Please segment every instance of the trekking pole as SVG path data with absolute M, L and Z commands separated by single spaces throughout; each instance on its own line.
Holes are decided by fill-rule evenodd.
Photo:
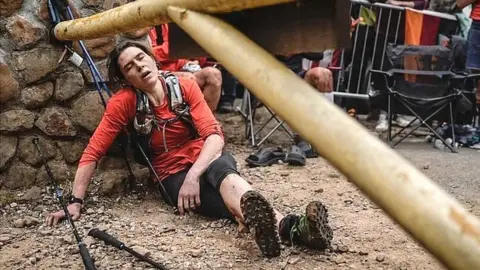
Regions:
M 150 171 L 155 177 L 160 188 L 162 195 L 167 202 L 169 204 L 175 207 L 172 200 L 168 194 L 165 188 L 161 182 L 158 175 L 154 169 L 153 166 L 144 151 L 140 144 L 136 140 L 136 147 L 139 149 L 148 165 L 148 167 Z
M 143 255 L 128 247 L 122 242 L 105 232 L 95 228 L 92 228 L 88 233 L 88 235 L 105 242 L 105 244 L 112 246 L 120 250 L 124 250 L 142 261 L 144 261 L 157 268 L 157 269 L 166 270 L 167 268 L 161 264 L 154 261 L 146 256 Z
M 59 187 L 49 167 L 41 149 L 39 145 L 39 140 L 36 136 L 32 141 L 36 147 L 40 155 L 48 175 L 54 187 L 55 191 L 55 195 L 62 207 L 66 217 L 72 228 L 73 233 L 76 239 L 84 265 L 86 270 L 96 270 L 93 260 L 90 255 L 86 246 L 79 234 L 71 217 L 66 204 L 65 203 L 62 190 Z

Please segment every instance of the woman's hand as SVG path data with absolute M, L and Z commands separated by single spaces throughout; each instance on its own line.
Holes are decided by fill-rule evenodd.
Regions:
M 200 179 L 195 174 L 188 172 L 183 184 L 179 191 L 178 202 L 178 208 L 180 215 L 184 215 L 185 212 L 190 211 L 201 205 L 200 198 L 200 187 L 199 183 Z
M 65 212 L 62 210 L 55 212 L 48 215 L 46 219 L 46 223 L 48 226 L 52 226 L 57 224 L 57 223 L 65 218 Z M 79 203 L 75 203 L 68 205 L 67 208 L 71 217 L 73 221 L 77 220 L 80 216 L 80 212 L 81 206 Z

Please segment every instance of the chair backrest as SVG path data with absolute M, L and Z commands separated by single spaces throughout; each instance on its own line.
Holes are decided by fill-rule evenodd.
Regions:
M 446 47 L 438 45 L 398 45 L 388 44 L 386 54 L 391 69 L 397 69 L 411 71 L 450 71 L 452 64 L 452 57 L 451 50 Z
M 392 80 L 394 84 L 394 90 L 410 97 L 425 99 L 442 97 L 450 94 L 449 75 L 451 74 L 452 60 L 451 50 L 443 46 L 419 45 L 400 45 L 388 44 L 386 49 L 384 71 L 388 71 L 393 73 Z M 380 87 L 384 87 L 385 83 L 383 83 L 376 78 L 374 84 Z

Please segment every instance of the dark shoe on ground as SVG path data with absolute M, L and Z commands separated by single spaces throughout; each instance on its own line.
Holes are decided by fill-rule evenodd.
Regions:
M 284 160 L 286 155 L 286 153 L 279 147 L 274 147 L 272 148 L 262 148 L 255 153 L 247 157 L 246 162 L 251 166 L 268 166 L 278 162 L 280 160 Z
M 306 162 L 306 159 L 305 154 L 297 145 L 293 145 L 289 153 L 287 153 L 285 160 L 289 165 L 300 166 L 305 166 Z
M 284 217 L 280 224 L 280 235 L 288 244 L 300 244 L 312 249 L 323 250 L 330 247 L 333 236 L 333 232 L 328 223 L 328 212 L 325 206 L 321 202 L 315 201 L 308 204 L 305 215 L 295 215 L 291 214 Z
M 217 109 L 218 112 L 222 114 L 226 114 L 229 113 L 234 112 L 234 108 L 233 103 L 229 102 L 223 102 L 221 103 L 220 103 Z
M 263 255 L 269 258 L 279 256 L 281 252 L 281 245 L 278 233 L 277 226 L 276 216 L 273 208 L 267 200 L 259 193 L 255 191 L 248 191 L 241 197 L 241 207 L 244 218 L 245 224 L 249 230 L 253 233 L 255 240 Z
M 315 149 L 313 148 L 311 144 L 303 140 L 300 141 L 295 144 L 304 152 L 306 158 L 316 158 L 319 156 Z

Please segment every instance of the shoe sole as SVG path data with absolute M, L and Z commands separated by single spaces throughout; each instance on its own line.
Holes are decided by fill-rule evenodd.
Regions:
M 328 210 L 321 202 L 315 201 L 308 204 L 306 210 L 306 215 L 308 220 L 309 228 L 309 242 L 308 247 L 316 249 L 326 249 L 330 247 L 333 236 L 333 232 L 331 228 L 328 223 Z
M 267 200 L 259 193 L 255 191 L 248 191 L 241 197 L 241 207 L 245 222 L 246 225 L 249 230 L 254 231 L 255 240 L 263 255 L 270 258 L 279 256 L 281 252 L 281 246 L 278 234 L 276 216 L 273 208 Z

